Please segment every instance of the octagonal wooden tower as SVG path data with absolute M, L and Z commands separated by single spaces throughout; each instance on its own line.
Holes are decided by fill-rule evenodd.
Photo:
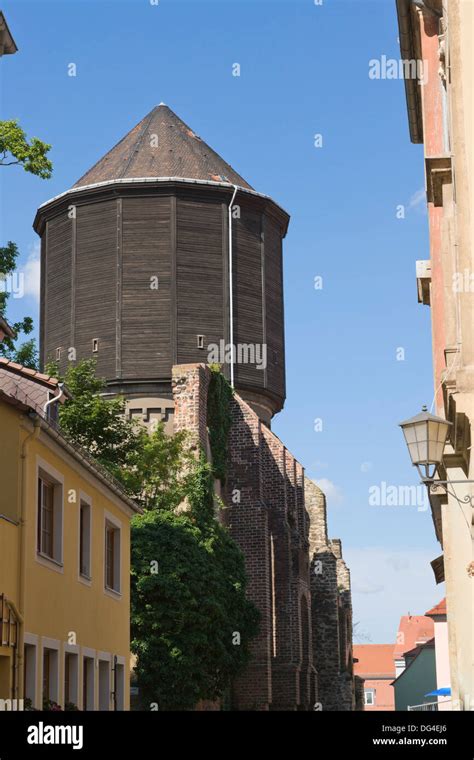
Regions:
M 125 393 L 132 413 L 139 414 L 146 420 L 163 417 L 171 399 L 171 366 L 176 363 L 208 362 L 210 352 L 230 344 L 229 233 L 229 208 L 232 198 L 232 296 L 235 387 L 267 423 L 284 406 L 285 390 L 282 257 L 282 240 L 288 228 L 289 215 L 270 198 L 257 192 L 190 129 L 165 104 L 158 105 L 69 190 L 40 206 L 33 227 L 41 237 L 41 324 L 40 351 L 42 364 L 57 357 L 63 371 L 74 347 L 77 359 L 96 357 L 99 374 L 105 377 L 111 393 Z M 228 362 L 224 371 L 230 375 Z

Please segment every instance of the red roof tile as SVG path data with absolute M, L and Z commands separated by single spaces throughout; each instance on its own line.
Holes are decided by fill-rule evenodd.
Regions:
M 44 407 L 52 392 L 57 395 L 59 380 L 50 376 L 8 360 L 0 356 L 0 393 L 7 400 L 14 401 L 23 406 L 31 409 L 44 417 Z M 70 395 L 64 386 L 61 402 L 65 400 L 64 396 Z
M 353 653 L 358 662 L 354 663 L 354 673 L 364 678 L 389 677 L 395 677 L 395 668 L 393 656 L 394 648 L 394 644 L 362 644 L 353 646 Z
M 440 602 L 425 613 L 425 616 L 432 617 L 445 615 L 447 614 L 446 603 L 446 599 L 444 598 Z
M 409 615 L 401 617 L 393 656 L 397 659 L 401 658 L 405 652 L 413 649 L 419 643 L 425 643 L 433 637 L 434 633 L 434 622 L 430 617 L 422 616 L 414 616 Z
M 27 367 L 7 359 L 4 357 L 0 357 L 0 366 L 6 368 L 10 371 L 16 374 L 31 377 L 40 382 L 52 386 L 53 388 L 58 385 L 59 381 L 57 378 L 41 373 L 38 371 Z

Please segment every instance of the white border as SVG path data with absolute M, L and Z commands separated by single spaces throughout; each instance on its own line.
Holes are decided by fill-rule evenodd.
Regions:
M 123 570 L 123 526 L 121 521 L 115 516 L 106 510 L 104 508 L 103 537 L 102 543 L 103 547 L 103 561 L 102 565 L 103 571 L 103 586 L 104 594 L 118 601 L 122 599 L 122 592 L 123 584 L 122 580 Z M 106 576 L 105 572 L 106 564 L 106 530 L 107 522 L 115 526 L 120 532 L 120 545 L 119 568 L 119 591 L 111 589 L 106 586 Z
M 34 490 L 35 512 L 34 553 L 36 562 L 57 572 L 64 573 L 64 523 L 65 519 L 64 504 L 64 495 L 65 491 L 64 484 L 65 480 L 63 474 L 37 454 L 36 459 L 36 473 Z M 39 516 L 38 513 L 39 508 L 38 497 L 38 480 L 40 477 L 39 471 L 40 469 L 46 472 L 57 484 L 61 486 L 61 507 L 62 511 L 61 518 L 61 544 L 60 561 L 46 556 L 38 551 L 37 539 L 38 523 Z
M 93 547 L 93 541 L 92 537 L 93 527 L 93 502 L 91 497 L 80 489 L 79 494 L 78 510 L 77 519 L 78 530 L 77 551 L 77 573 L 78 581 L 88 587 L 92 587 L 92 561 L 93 555 L 92 551 Z M 80 543 L 81 539 L 80 532 L 80 510 L 81 502 L 88 504 L 90 511 L 89 542 L 89 570 L 91 574 L 90 576 L 83 576 L 80 571 L 81 566 L 80 559 Z

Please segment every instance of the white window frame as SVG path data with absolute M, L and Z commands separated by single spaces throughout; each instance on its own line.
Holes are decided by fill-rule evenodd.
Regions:
M 366 688 L 368 689 L 364 689 L 364 705 L 369 706 L 375 706 L 376 702 L 375 701 L 376 696 L 376 692 L 375 688 Z M 370 694 L 372 698 L 372 700 L 370 703 L 367 699 L 367 698 Z
M 122 522 L 108 511 L 104 510 L 103 546 L 103 575 L 104 593 L 114 598 L 120 598 L 122 587 Z M 114 575 L 118 580 L 118 587 L 112 588 L 107 586 L 106 570 L 107 568 L 106 543 L 107 527 L 112 527 L 117 531 L 118 539 L 118 547 L 114 545 Z
M 35 493 L 35 539 L 34 543 L 35 553 L 35 558 L 37 562 L 58 572 L 63 572 L 64 522 L 64 476 L 44 459 L 37 457 L 36 462 Z M 40 478 L 52 483 L 54 487 L 53 505 L 56 528 L 56 534 L 54 538 L 54 556 L 51 557 L 43 553 L 38 546 L 38 537 L 39 513 L 40 507 L 38 489 L 38 481 Z
M 92 586 L 92 539 L 93 511 L 92 499 L 87 494 L 80 490 L 79 497 L 78 522 L 78 580 L 88 586 Z M 86 504 L 89 509 L 89 530 L 88 563 L 89 574 L 83 574 L 81 571 L 81 518 L 81 507 L 82 503 Z

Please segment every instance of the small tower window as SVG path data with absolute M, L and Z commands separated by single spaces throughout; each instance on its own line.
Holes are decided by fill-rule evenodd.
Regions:
M 204 349 L 204 335 L 197 335 L 197 348 L 200 349 Z
M 61 348 L 59 347 L 57 348 L 56 349 L 56 359 L 58 362 L 61 358 Z
M 97 353 L 99 349 L 99 340 L 98 338 L 94 338 L 92 341 L 92 351 L 93 353 Z

